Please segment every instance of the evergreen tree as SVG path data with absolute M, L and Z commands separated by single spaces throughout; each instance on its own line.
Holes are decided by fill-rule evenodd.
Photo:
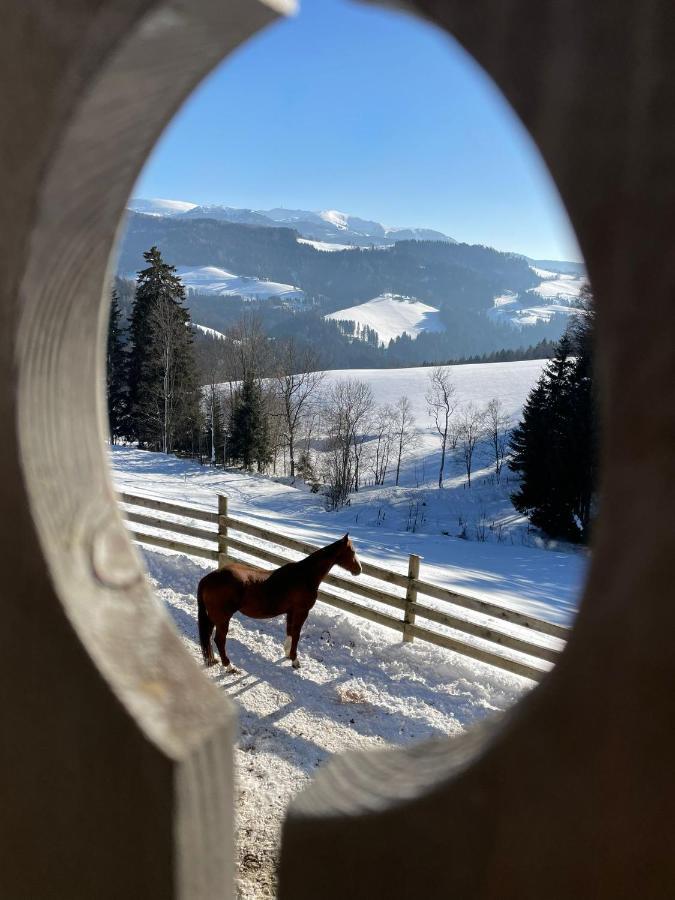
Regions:
M 106 362 L 106 377 L 108 416 L 111 441 L 113 445 L 123 433 L 126 403 L 126 359 L 123 338 L 124 329 L 121 324 L 121 311 L 117 291 L 113 289 L 110 311 L 108 330 Z
M 531 523 L 551 536 L 576 541 L 587 539 L 591 522 L 596 481 L 596 421 L 592 363 L 593 313 L 589 301 L 557 345 L 555 353 L 525 404 L 522 420 L 512 435 L 510 468 L 521 475 L 521 487 L 511 496 L 515 507 L 529 517 Z
M 142 444 L 167 452 L 178 449 L 194 452 L 201 425 L 200 396 L 193 349 L 189 310 L 184 305 L 185 291 L 174 267 L 165 263 L 157 246 L 143 254 L 149 266 L 138 273 L 136 293 L 132 309 L 130 328 L 131 346 L 129 360 L 129 413 L 131 434 Z
M 242 383 L 240 391 L 233 404 L 228 431 L 228 452 L 231 458 L 241 463 L 245 469 L 250 470 L 255 467 L 262 472 L 271 460 L 271 442 L 260 382 L 253 374 L 249 372 Z

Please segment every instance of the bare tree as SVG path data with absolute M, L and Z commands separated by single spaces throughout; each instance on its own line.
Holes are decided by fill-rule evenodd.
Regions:
M 508 444 L 510 420 L 504 409 L 504 405 L 500 399 L 494 398 L 488 402 L 485 412 L 485 423 L 494 454 L 496 478 L 499 482 Z
M 277 360 L 275 380 L 288 447 L 291 478 L 295 478 L 295 453 L 296 443 L 301 424 L 310 411 L 311 403 L 326 374 L 318 369 L 319 358 L 313 349 L 307 345 L 300 347 L 292 337 L 283 344 Z
M 203 402 L 210 444 L 210 464 L 215 465 L 218 453 L 218 447 L 223 448 L 223 433 L 221 397 L 226 376 L 227 341 L 223 338 L 217 337 L 202 337 L 196 346 L 196 358 L 200 384 L 202 385 Z
M 442 489 L 446 454 L 450 431 L 451 419 L 457 407 L 456 393 L 452 380 L 449 368 L 439 366 L 434 368 L 429 375 L 429 387 L 425 397 L 429 412 L 433 419 L 441 441 L 441 457 L 439 469 L 438 487 Z
M 152 409 L 161 431 L 161 452 L 168 453 L 172 449 L 174 429 L 176 422 L 177 406 L 179 402 L 179 385 L 180 375 L 177 365 L 177 356 L 181 339 L 185 337 L 186 329 L 185 323 L 176 304 L 166 297 L 159 297 L 152 305 L 148 318 L 155 339 L 154 354 L 155 358 L 154 362 L 161 375 L 161 381 L 157 381 L 157 389 L 149 400 L 146 408 L 148 412 Z
M 415 423 L 410 402 L 406 396 L 401 396 L 395 405 L 394 410 L 393 428 L 394 432 L 394 440 L 396 456 L 396 471 L 395 484 L 399 485 L 401 463 L 403 458 L 412 445 L 415 437 L 414 427 Z
M 271 352 L 269 340 L 265 334 L 260 317 L 252 313 L 245 313 L 238 321 L 227 330 L 226 335 L 228 340 L 234 379 L 244 382 L 249 377 L 260 379 L 269 374 L 271 366 Z
M 464 461 L 467 474 L 468 485 L 471 486 L 471 477 L 473 456 L 477 444 L 485 436 L 485 412 L 477 407 L 473 402 L 469 402 L 463 409 L 459 417 L 458 426 L 458 440 Z
M 328 490 L 329 506 L 334 509 L 345 504 L 351 488 L 358 489 L 363 448 L 367 434 L 367 426 L 374 404 L 372 392 L 367 383 L 352 379 L 334 383 L 327 395 L 325 411 L 327 440 L 324 473 L 329 486 Z
M 390 406 L 380 406 L 377 411 L 373 421 L 374 445 L 374 450 L 372 458 L 372 470 L 376 486 L 384 484 L 390 461 L 394 439 L 394 432 L 393 423 L 395 415 L 394 409 Z

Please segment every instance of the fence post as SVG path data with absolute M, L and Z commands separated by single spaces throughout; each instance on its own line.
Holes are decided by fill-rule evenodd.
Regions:
M 410 554 L 409 558 L 408 577 L 408 584 L 406 594 L 406 603 L 404 613 L 404 621 L 403 642 L 412 642 L 414 638 L 410 626 L 414 625 L 415 621 L 415 616 L 414 605 L 417 599 L 417 589 L 415 585 L 415 580 L 419 578 L 420 564 L 420 556 L 415 554 Z
M 227 521 L 228 511 L 228 500 L 226 496 L 222 495 L 218 495 L 218 567 L 221 568 L 227 563 L 228 549 L 227 535 L 228 533 Z

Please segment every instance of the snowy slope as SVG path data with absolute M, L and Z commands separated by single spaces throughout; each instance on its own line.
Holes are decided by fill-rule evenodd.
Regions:
M 225 335 L 221 332 L 207 326 L 192 322 L 192 327 L 203 334 L 211 337 L 225 340 Z
M 540 323 L 547 323 L 556 317 L 568 318 L 577 312 L 575 305 L 579 298 L 581 290 L 586 281 L 585 275 L 559 273 L 531 266 L 532 271 L 541 279 L 539 285 L 520 296 L 511 293 L 507 293 L 494 297 L 493 306 L 489 311 L 490 317 L 497 321 L 507 322 L 517 329 Z
M 323 241 L 319 241 L 298 237 L 297 242 L 311 246 L 320 251 L 332 252 L 344 250 L 351 250 L 356 249 L 356 246 L 351 244 L 346 244 L 334 243 Z
M 440 320 L 439 313 L 437 309 L 418 300 L 398 296 L 387 293 L 361 304 L 334 312 L 324 318 L 339 321 L 354 321 L 361 326 L 366 326 L 376 331 L 385 347 L 389 341 L 406 333 L 415 338 L 423 331 L 443 331 L 444 327 Z
M 138 198 L 129 200 L 127 207 L 128 209 L 148 215 L 165 216 L 172 216 L 181 214 L 187 212 L 195 207 L 195 204 L 185 201 L 166 199 L 146 199 Z
M 230 273 L 220 267 L 208 266 L 193 268 L 184 266 L 178 267 L 177 271 L 186 289 L 203 294 L 215 294 L 225 296 L 240 296 L 244 299 L 264 300 L 272 298 L 295 301 L 304 299 L 304 291 L 291 285 L 260 280 L 254 277 L 240 276 Z
M 471 402 L 481 404 L 498 396 L 504 404 L 506 413 L 516 422 L 528 394 L 541 373 L 547 360 L 528 360 L 508 363 L 476 364 L 443 367 L 451 373 L 460 404 Z M 326 374 L 326 385 L 348 378 L 354 378 L 369 383 L 378 404 L 394 404 L 403 394 L 409 398 L 419 428 L 426 433 L 434 427 L 425 400 L 431 367 L 413 367 L 396 369 L 356 369 L 331 371 Z
M 533 289 L 533 292 L 546 299 L 553 298 L 564 298 L 576 300 L 579 296 L 581 288 L 585 282 L 586 279 L 582 276 L 571 274 L 561 274 L 533 267 L 533 271 L 542 279 L 540 285 Z

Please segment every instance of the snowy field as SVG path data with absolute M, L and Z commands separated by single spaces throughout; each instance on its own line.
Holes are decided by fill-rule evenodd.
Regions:
M 416 337 L 423 331 L 439 332 L 445 330 L 437 309 L 420 301 L 386 293 L 364 303 L 337 311 L 324 318 L 339 321 L 353 321 L 362 327 L 369 327 L 377 333 L 381 343 L 387 346 L 390 341 L 406 333 L 412 337 Z
M 532 682 L 419 641 L 403 645 L 396 633 L 318 602 L 304 628 L 299 646 L 300 670 L 294 671 L 282 656 L 283 620 L 261 622 L 234 617 L 228 641 L 230 656 L 241 673 L 226 676 L 219 667 L 206 673 L 233 701 L 239 710 L 240 732 L 236 760 L 238 782 L 239 886 L 241 898 L 274 897 L 279 828 L 287 802 L 335 752 L 401 743 L 430 736 L 458 734 L 487 714 L 499 714 L 532 687 Z M 405 573 L 409 552 L 422 555 L 422 578 L 562 624 L 571 623 L 584 574 L 585 556 L 566 547 L 544 547 L 514 511 L 507 496 L 514 485 L 493 483 L 487 456 L 480 457 L 472 489 L 465 488 L 459 459 L 451 453 L 445 489 L 434 487 L 438 457 L 424 398 L 429 369 L 328 372 L 328 382 L 350 377 L 368 381 L 379 403 L 390 403 L 406 393 L 413 403 L 418 423 L 418 441 L 403 470 L 402 484 L 366 489 L 353 496 L 350 506 L 334 514 L 326 511 L 321 497 L 301 485 L 233 470 L 224 470 L 124 447 L 110 448 L 114 481 L 120 490 L 215 509 L 219 492 L 228 496 L 232 515 L 321 546 L 349 531 L 360 558 Z M 195 589 L 209 563 L 153 549 L 143 551 L 150 578 L 194 660 L 198 663 Z M 515 421 L 543 362 L 454 367 L 453 374 L 460 402 L 483 402 L 498 395 Z M 487 524 L 484 541 L 476 530 L 482 518 Z

